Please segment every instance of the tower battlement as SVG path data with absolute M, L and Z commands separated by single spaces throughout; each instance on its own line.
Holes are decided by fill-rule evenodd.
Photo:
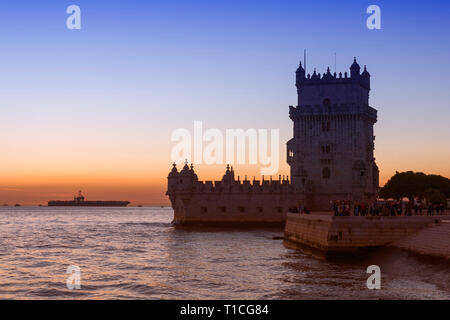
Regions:
M 327 68 L 327 72 L 322 74 L 320 73 L 316 73 L 316 68 L 311 76 L 310 74 L 305 75 L 301 64 L 297 70 L 296 87 L 300 89 L 303 86 L 309 85 L 326 84 L 358 84 L 370 90 L 370 75 L 367 71 L 366 66 L 362 74 L 357 74 L 349 76 L 347 72 L 331 73 L 329 67 Z
M 280 176 L 278 180 L 266 179 L 259 180 L 235 179 L 233 167 L 228 167 L 221 181 L 198 181 L 192 165 L 189 167 L 187 162 L 179 173 L 174 163 L 168 178 L 168 189 L 167 193 L 174 209 L 174 223 L 186 225 L 193 224 L 214 224 L 263 225 L 280 226 L 284 224 L 287 212 L 290 208 L 299 207 L 303 201 L 302 192 L 286 178 Z
M 298 96 L 298 105 L 307 104 L 321 104 L 327 101 L 331 103 L 347 103 L 368 104 L 370 85 L 370 75 L 365 65 L 363 73 L 360 72 L 360 67 L 355 58 L 350 68 L 350 75 L 346 72 L 337 74 L 336 72 L 332 74 L 328 66 L 327 72 L 321 75 L 314 70 L 313 74 L 307 74 L 301 63 L 296 72 L 296 84 Z
M 279 175 L 279 176 L 276 180 L 271 177 L 268 180 L 263 176 L 262 180 L 256 180 L 254 176 L 253 180 L 248 180 L 246 176 L 242 181 L 239 177 L 235 180 L 233 167 L 227 166 L 227 169 L 222 179 L 217 181 L 198 181 L 192 164 L 190 168 L 186 163 L 181 172 L 178 173 L 175 162 L 173 165 L 173 169 L 169 175 L 169 183 L 168 188 L 170 192 L 174 193 L 179 192 L 202 193 L 277 193 L 292 192 L 296 191 L 295 187 L 290 181 L 288 175 L 287 177 Z

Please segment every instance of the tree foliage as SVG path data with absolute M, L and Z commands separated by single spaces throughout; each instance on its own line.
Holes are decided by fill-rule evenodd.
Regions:
M 389 179 L 389 181 L 381 189 L 379 195 L 382 198 L 386 199 L 391 198 L 398 199 L 406 197 L 412 201 L 415 197 L 426 198 L 427 193 L 434 194 L 433 197 L 450 198 L 450 179 L 437 175 L 427 175 L 420 172 L 416 173 L 412 171 L 405 172 L 397 173 Z M 436 192 L 437 190 L 441 195 L 440 197 Z M 434 190 L 431 193 L 430 189 Z
M 446 196 L 438 190 L 437 189 L 429 188 L 424 192 L 424 196 L 428 204 L 429 203 L 436 205 L 445 204 L 446 206 L 447 199 L 446 201 Z

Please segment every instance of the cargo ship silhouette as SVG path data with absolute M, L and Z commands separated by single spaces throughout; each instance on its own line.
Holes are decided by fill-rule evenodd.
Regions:
M 48 206 L 81 206 L 102 207 L 125 207 L 131 202 L 127 201 L 86 201 L 84 196 L 83 196 L 81 191 L 79 191 L 78 196 L 74 196 L 73 200 L 62 201 L 54 200 L 48 201 Z

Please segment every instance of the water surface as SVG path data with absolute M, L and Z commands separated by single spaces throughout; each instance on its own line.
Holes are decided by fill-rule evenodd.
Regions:
M 272 240 L 283 235 L 281 229 L 214 230 L 175 229 L 170 223 L 174 212 L 168 208 L 96 208 L 0 207 L 0 298 L 7 299 L 417 299 L 450 299 L 450 266 L 442 261 L 428 260 L 396 250 L 381 250 L 354 261 L 323 261 L 283 245 L 283 240 Z M 366 286 L 366 267 L 372 264 L 379 264 L 382 272 L 382 290 L 369 290 Z M 67 268 L 70 264 L 81 267 L 81 290 L 70 290 L 66 288 Z

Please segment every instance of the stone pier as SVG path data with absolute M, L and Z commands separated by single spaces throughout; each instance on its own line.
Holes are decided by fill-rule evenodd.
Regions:
M 362 249 L 372 248 L 385 246 L 405 238 L 423 229 L 439 222 L 443 216 L 436 216 L 432 217 L 424 216 L 399 216 L 393 217 L 389 216 L 385 217 L 360 216 L 356 217 L 352 216 L 348 217 L 335 216 L 326 213 L 306 215 L 308 214 L 296 214 L 288 213 L 287 218 L 284 237 L 286 241 L 291 242 L 314 249 L 318 250 L 326 255 L 331 254 L 354 253 Z
M 433 224 L 431 227 L 423 229 L 411 235 L 392 243 L 392 246 L 418 254 L 438 257 L 450 260 L 450 221 L 449 217 L 445 217 L 449 220 L 444 220 L 437 224 Z

